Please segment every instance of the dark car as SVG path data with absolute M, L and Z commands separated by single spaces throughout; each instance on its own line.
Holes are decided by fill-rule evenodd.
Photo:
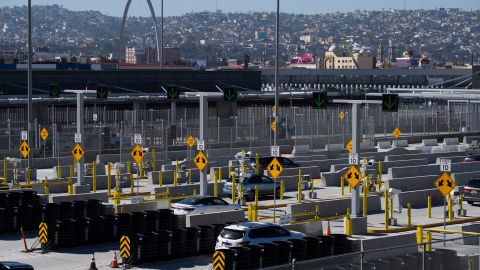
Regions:
M 34 269 L 31 265 L 15 262 L 0 262 L 0 270 L 9 270 L 13 269 L 18 270 L 34 270 Z
M 476 178 L 469 180 L 469 181 L 465 186 L 463 192 L 464 201 L 471 205 L 476 202 L 480 202 L 480 178 Z
M 236 190 L 239 191 L 239 185 L 242 185 L 242 189 L 243 195 L 247 201 L 253 201 L 255 198 L 255 187 L 258 187 L 259 193 L 260 196 L 273 195 L 275 194 L 278 199 L 280 195 L 280 188 L 279 184 L 275 184 L 273 179 L 264 175 L 258 174 L 251 174 L 245 173 L 239 180 L 236 184 Z M 227 180 L 224 185 L 223 190 L 223 194 L 231 196 L 232 192 L 232 182 Z
M 277 157 L 277 159 L 284 169 L 287 168 L 295 168 L 300 167 L 300 165 L 287 158 L 283 157 Z M 275 157 L 269 156 L 267 157 L 260 157 L 259 160 L 259 172 L 263 174 L 263 171 L 267 169 L 267 167 L 273 159 Z M 250 170 L 255 173 L 256 163 L 256 157 L 251 157 L 248 164 Z
M 475 154 L 469 153 L 471 154 L 467 154 L 464 160 L 464 162 L 471 162 L 480 161 L 480 154 Z

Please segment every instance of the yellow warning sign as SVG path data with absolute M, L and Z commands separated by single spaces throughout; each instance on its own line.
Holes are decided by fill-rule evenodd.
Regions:
M 342 110 L 339 115 L 341 120 L 343 121 L 345 116 L 345 114 Z
M 393 136 L 398 139 L 399 136 L 400 138 L 401 132 L 399 128 L 395 128 L 393 132 Z
M 274 132 L 276 132 L 276 123 L 274 120 L 271 124 L 271 130 Z
M 212 270 L 225 270 L 225 255 L 224 253 L 220 251 L 216 251 L 213 256 L 213 265 Z
M 449 176 L 448 172 L 444 172 L 434 183 L 437 188 L 442 194 L 444 197 L 448 195 L 456 186 L 456 182 Z
M 197 167 L 202 172 L 207 165 L 208 164 L 208 160 L 204 154 L 203 151 L 199 151 L 195 157 L 194 160 L 194 162 Z
M 283 170 L 283 166 L 280 163 L 277 158 L 274 158 L 269 164 L 267 168 L 271 176 L 275 179 L 276 179 L 279 177 Z
M 349 151 L 349 153 L 352 153 L 353 149 L 353 144 L 351 139 L 347 144 L 346 143 L 345 149 Z
M 359 181 L 360 183 L 361 175 L 359 171 L 355 165 L 352 165 L 347 171 L 344 175 L 344 177 L 352 188 L 354 188 L 358 185 Z
M 194 137 L 190 135 L 187 139 L 187 145 L 190 147 L 188 148 L 192 148 L 195 144 L 196 141 Z
M 72 151 L 72 155 L 73 155 L 76 161 L 80 161 L 84 154 L 84 151 L 80 144 L 77 143 L 73 149 Z
M 46 140 L 49 135 L 49 134 L 46 128 L 43 128 L 40 133 L 41 136 L 44 141 Z
M 131 155 L 135 162 L 138 164 L 142 163 L 144 155 L 143 149 L 142 149 L 140 145 L 137 144 L 133 149 L 131 153 Z
M 28 144 L 27 141 L 23 140 L 19 149 L 21 154 L 24 157 L 22 158 L 27 158 L 31 149 Z
M 122 236 L 120 240 L 120 256 L 125 259 L 129 259 L 131 255 L 130 243 L 130 238 L 127 236 Z
M 46 223 L 42 222 L 39 225 L 39 242 L 43 244 L 49 243 L 48 242 L 48 225 Z

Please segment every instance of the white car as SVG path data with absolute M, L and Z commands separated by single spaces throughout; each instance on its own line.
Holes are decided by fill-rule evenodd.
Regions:
M 249 245 L 254 245 L 264 243 L 271 243 L 275 241 L 285 241 L 291 239 L 301 239 L 307 236 L 303 233 L 294 231 L 290 231 L 281 227 L 281 226 L 275 224 L 262 222 L 246 222 L 226 226 L 218 237 L 215 249 L 229 248 L 234 247 L 243 247 Z
M 218 212 L 243 209 L 238 205 L 232 205 L 220 198 L 211 196 L 204 196 L 198 195 L 183 200 L 177 203 L 171 203 L 171 209 L 174 210 L 174 215 L 183 215 L 200 214 Z

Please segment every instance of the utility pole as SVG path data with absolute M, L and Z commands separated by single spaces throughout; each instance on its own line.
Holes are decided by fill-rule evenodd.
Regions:
M 32 109 L 32 67 L 33 58 L 32 60 L 33 55 L 32 44 L 32 7 L 31 0 L 28 0 L 28 76 L 28 86 L 27 90 L 28 100 L 27 111 L 28 115 L 27 118 L 28 142 L 30 146 L 33 141 L 33 137 L 32 120 L 33 116 Z M 32 167 L 32 157 L 33 153 L 28 155 L 28 167 Z
M 277 0 L 276 21 L 276 36 L 275 41 L 276 39 L 275 52 L 275 101 L 274 120 L 277 127 L 277 129 L 274 133 L 274 146 L 278 146 L 278 141 L 279 125 L 278 121 L 279 101 L 279 77 L 278 79 L 279 73 L 279 40 L 280 34 L 279 36 L 280 26 L 280 0 Z
M 161 0 L 161 40 L 160 57 L 160 68 L 163 69 L 164 55 L 164 0 Z

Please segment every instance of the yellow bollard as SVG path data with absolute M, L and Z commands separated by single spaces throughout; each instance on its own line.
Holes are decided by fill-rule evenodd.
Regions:
M 195 187 L 193 190 L 193 194 L 191 195 L 196 196 L 197 195 L 197 191 Z
M 236 200 L 236 178 L 234 173 L 233 172 L 231 176 L 232 188 L 232 195 L 231 193 L 232 204 L 235 204 Z
M 14 176 L 13 174 L 14 179 L 13 179 L 16 184 L 17 180 L 17 166 L 15 162 L 14 167 Z
M 140 164 L 137 164 L 139 168 L 139 175 L 138 173 L 137 178 L 141 177 L 142 176 L 143 178 L 143 162 L 140 162 Z
M 368 190 L 369 188 L 368 177 L 364 177 L 363 197 L 363 217 L 367 217 L 368 213 Z
M 320 219 L 320 204 L 316 204 L 315 207 L 316 205 L 316 213 L 315 218 L 316 220 Z
M 219 196 L 218 187 L 218 177 L 219 173 L 215 173 L 214 176 L 214 196 L 217 197 Z
M 407 225 L 410 226 L 411 226 L 411 210 L 412 206 L 411 203 L 408 203 L 407 206 Z
M 49 196 L 47 195 L 49 195 L 49 190 L 48 179 L 49 178 L 45 177 L 44 187 L 44 191 L 45 195 Z
M 4 158 L 4 165 L 3 163 L 4 167 L 3 165 L 4 169 L 3 167 L 4 171 L 4 177 L 3 181 L 5 184 L 8 183 L 7 176 L 8 175 L 7 168 L 7 160 L 8 159 Z
M 156 151 L 154 147 L 152 150 L 152 171 L 156 171 Z
M 72 180 L 73 179 L 69 178 L 68 187 L 68 195 L 73 195 L 73 189 Z
M 463 196 L 461 193 L 459 196 L 459 208 L 461 212 L 463 209 Z
M 344 196 L 344 179 L 342 175 L 340 183 L 341 191 L 341 196 Z
M 393 202 L 393 198 L 391 198 L 389 203 L 390 209 L 390 216 L 388 217 L 393 218 L 394 211 Z
M 310 192 L 312 192 L 313 194 L 314 190 L 314 180 L 315 179 L 311 178 L 310 187 Z
M 92 182 L 93 186 L 92 189 L 95 194 L 97 190 L 97 183 L 96 166 L 96 162 L 94 162 L 96 161 L 92 162 Z
M 345 229 L 345 235 L 346 233 L 347 237 L 351 237 L 352 235 L 352 224 L 350 216 L 350 208 L 347 208 L 347 212 L 345 218 L 345 226 L 344 231 Z
M 250 204 L 252 203 L 248 204 L 248 221 L 252 222 L 253 220 L 252 212 L 253 208 L 252 204 Z
M 176 163 L 175 171 L 179 172 L 177 171 L 179 171 L 179 162 L 177 158 Z
M 301 172 L 302 172 L 301 169 L 298 169 L 298 175 L 297 192 L 297 199 L 298 203 L 301 203 L 302 201 L 302 188 L 301 183 L 302 185 Z
M 133 175 L 130 175 L 130 193 L 133 194 L 134 192 L 134 179 Z
M 31 171 L 31 169 L 29 168 L 27 168 L 26 179 L 27 186 L 28 185 L 30 185 Z
M 280 198 L 278 199 L 283 200 L 284 198 L 284 191 L 285 189 L 284 184 L 284 180 L 281 180 L 280 183 Z
M 448 216 L 450 221 L 453 221 L 454 217 L 453 208 L 453 204 L 452 199 L 449 193 L 448 198 Z
M 130 174 L 131 172 L 131 163 L 129 160 L 127 163 L 127 173 Z
M 108 162 L 107 167 L 107 190 L 108 196 L 111 196 L 111 167 L 110 162 Z
M 382 161 L 378 161 L 378 189 L 379 191 L 382 187 L 383 176 L 382 171 Z
M 58 159 L 57 166 L 57 180 L 60 180 L 62 177 L 61 172 L 61 168 L 59 160 Z
M 116 205 L 120 204 L 120 193 L 118 189 L 117 188 L 116 186 L 114 189 L 113 202 L 113 204 Z
M 222 178 L 222 169 L 220 166 L 218 169 L 218 181 L 221 182 Z
M 228 176 L 230 176 L 232 172 L 232 167 L 229 163 L 228 170 Z
M 428 196 L 427 200 L 427 204 L 428 218 L 432 218 L 432 210 L 431 212 L 432 204 L 432 200 L 431 196 Z
M 416 232 L 416 236 L 417 244 L 418 244 L 420 248 L 421 247 L 423 243 L 423 228 L 421 226 L 417 226 Z
M 431 245 L 432 237 L 431 232 L 427 230 L 426 236 L 425 237 L 426 247 L 426 251 L 429 252 L 431 251 Z
M 163 187 L 163 171 L 159 171 L 159 186 L 162 187 Z
M 260 162 L 260 157 L 259 153 L 256 153 L 256 173 L 259 174 L 259 168 L 260 170 L 259 166 Z
M 118 189 L 120 186 L 120 175 L 118 169 L 116 170 L 116 174 L 115 181 L 116 179 L 115 187 Z
M 348 184 L 348 192 L 351 193 L 352 193 L 352 188 L 350 184 Z
M 178 185 L 178 172 L 176 169 L 174 172 L 174 183 L 173 183 L 175 187 Z
M 188 184 L 192 183 L 191 182 L 192 175 L 192 171 L 190 168 L 188 171 Z
M 255 186 L 255 202 L 254 217 L 254 221 L 258 221 L 258 204 L 259 194 L 259 190 L 258 186 Z
M 238 196 L 237 201 L 238 199 L 238 204 L 241 204 L 241 201 L 243 197 L 243 185 L 239 185 L 238 192 Z
M 388 230 L 389 224 L 388 226 L 389 218 L 389 205 L 388 194 L 388 190 L 385 190 L 384 194 L 385 200 L 385 212 L 384 216 L 385 226 L 385 230 Z

